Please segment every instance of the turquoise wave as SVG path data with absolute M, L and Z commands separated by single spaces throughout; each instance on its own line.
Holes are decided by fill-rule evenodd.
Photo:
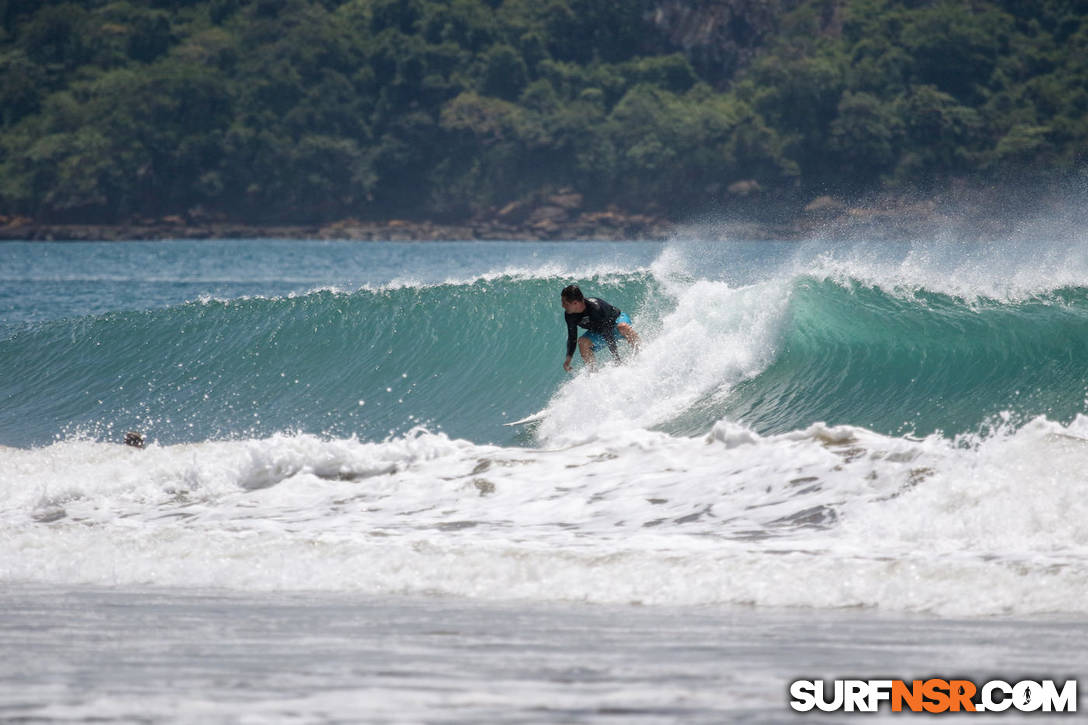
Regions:
M 174 307 L 26 324 L 0 342 L 0 445 L 29 446 L 76 434 L 115 439 L 133 427 L 164 443 L 262 436 L 290 430 L 378 441 L 420 425 L 478 442 L 531 443 L 528 433 L 501 425 L 545 407 L 567 378 L 561 367 L 566 337 L 557 295 L 566 279 L 501 277 L 469 283 L 343 292 L 319 291 L 297 296 L 192 302 Z M 676 433 L 700 433 L 725 416 L 763 433 L 789 431 L 819 420 L 863 426 L 887 434 L 977 431 L 1005 412 L 1015 420 L 1041 415 L 1064 421 L 1085 410 L 1088 375 L 1088 288 L 1064 288 L 1024 301 L 967 300 L 924 290 L 906 293 L 863 284 L 795 278 L 770 363 L 751 379 L 722 382 L 722 388 L 657 428 Z M 582 280 L 585 286 L 627 311 L 676 304 L 649 272 Z
M 558 292 L 568 280 L 502 278 L 471 283 L 350 292 L 317 291 L 300 296 L 193 302 L 164 309 L 117 313 L 27 325 L 0 342 L 0 402 L 0 444 L 23 446 L 47 443 L 57 437 L 77 434 L 115 438 L 126 429 L 140 429 L 161 442 L 253 437 L 291 430 L 380 441 L 419 425 L 478 441 L 511 442 L 519 433 L 501 424 L 539 409 L 564 379 L 565 332 Z M 643 275 L 590 279 L 593 288 L 621 307 L 641 301 L 651 282 Z
M 724 403 L 703 407 L 700 416 L 741 419 L 760 432 L 785 432 L 818 420 L 863 426 L 886 434 L 985 433 L 996 425 L 1016 425 L 1040 414 L 1064 422 L 1084 411 L 1088 382 L 1088 288 L 1062 288 L 1023 301 L 969 300 L 924 290 L 892 293 L 875 286 L 800 278 L 794 283 L 784 335 L 772 364 L 758 375 L 739 384 Z

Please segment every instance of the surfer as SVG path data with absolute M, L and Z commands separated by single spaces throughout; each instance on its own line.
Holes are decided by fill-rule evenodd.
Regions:
M 619 359 L 616 338 L 617 330 L 636 351 L 641 340 L 631 325 L 631 320 L 625 313 L 600 298 L 585 297 L 577 285 L 571 284 L 561 291 L 561 300 L 568 332 L 567 352 L 563 367 L 567 372 L 571 372 L 571 362 L 576 346 L 585 363 L 592 368 L 595 364 L 595 353 L 606 345 L 615 357 Z M 576 336 L 578 326 L 588 331 L 580 337 Z

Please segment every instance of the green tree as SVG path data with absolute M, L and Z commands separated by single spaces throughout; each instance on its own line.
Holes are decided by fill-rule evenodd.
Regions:
M 939 175 L 960 173 L 969 168 L 980 149 L 982 126 L 982 119 L 976 110 L 961 105 L 950 95 L 930 85 L 915 86 L 897 100 L 896 106 L 905 134 L 905 150 L 896 173 L 901 182 L 912 178 L 921 181 L 931 181 Z
M 772 56 L 753 65 L 750 83 L 741 89 L 742 98 L 750 99 L 754 108 L 785 141 L 787 157 L 800 168 L 802 175 L 815 185 L 822 185 L 839 176 L 829 142 L 832 122 L 839 116 L 839 104 L 846 89 L 844 60 L 836 54 L 825 52 L 815 57 L 781 58 Z
M 458 218 L 569 187 L 581 192 L 589 209 L 616 205 L 681 214 L 734 199 L 724 190 L 737 181 L 758 181 L 760 203 L 796 200 L 824 190 L 866 192 L 887 185 L 931 185 L 952 178 L 1060 178 L 1088 164 L 1088 5 L 1085 0 L 781 0 L 761 5 L 697 3 L 669 9 L 652 0 L 192 0 L 0 0 L 0 212 L 33 213 L 43 220 L 120 220 L 202 209 L 218 215 L 252 221 L 404 216 Z M 711 63 L 704 38 L 720 38 L 728 47 Z
M 42 98 L 47 75 L 44 69 L 35 63 L 21 50 L 12 49 L 0 54 L 0 126 L 9 126 L 29 115 L 38 111 Z
M 839 104 L 837 117 L 831 124 L 830 147 L 842 162 L 846 184 L 858 191 L 868 188 L 883 174 L 890 170 L 898 155 L 898 147 L 902 129 L 901 122 L 892 109 L 872 95 L 863 92 L 853 93 L 846 91 Z
M 485 56 L 486 69 L 483 80 L 482 90 L 485 94 L 511 100 L 516 99 L 521 93 L 528 81 L 528 72 L 525 62 L 511 46 L 501 44 L 492 47 Z
M 85 42 L 89 21 L 89 14 L 80 6 L 70 3 L 44 7 L 22 26 L 18 35 L 21 47 L 32 61 L 40 65 L 70 72 L 87 60 L 89 50 Z
M 1012 28 L 1009 16 L 991 8 L 975 11 L 967 4 L 950 0 L 944 0 L 933 7 L 920 10 L 909 16 L 909 20 L 902 30 L 901 38 L 905 48 L 912 58 L 912 74 L 914 83 L 932 85 L 956 98 L 973 101 L 983 98 L 1000 54 L 1008 45 Z

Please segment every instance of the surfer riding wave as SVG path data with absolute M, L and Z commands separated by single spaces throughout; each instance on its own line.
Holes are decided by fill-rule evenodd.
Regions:
M 595 368 L 595 353 L 606 346 L 618 361 L 619 357 L 615 333 L 619 332 L 636 351 L 641 341 L 631 324 L 630 317 L 601 298 L 592 297 L 586 298 L 578 286 L 573 284 L 564 288 L 561 293 L 561 301 L 568 333 L 566 357 L 562 367 L 570 373 L 574 349 L 578 349 L 585 364 L 591 368 Z M 585 328 L 587 332 L 578 338 L 577 327 Z

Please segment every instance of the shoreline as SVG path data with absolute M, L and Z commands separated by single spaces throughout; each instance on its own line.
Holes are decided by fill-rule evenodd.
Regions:
M 776 217 L 711 212 L 681 220 L 648 214 L 626 213 L 613 208 L 592 212 L 580 211 L 581 200 L 570 195 L 555 195 L 542 205 L 512 204 L 486 217 L 454 223 L 395 219 L 376 221 L 343 220 L 308 224 L 267 224 L 212 221 L 171 216 L 116 224 L 57 224 L 37 222 L 29 218 L 0 216 L 0 241 L 121 241 L 263 239 L 378 241 L 666 241 L 674 239 L 725 240 L 732 239 L 797 241 L 820 236 L 888 238 L 908 238 L 952 232 L 967 237 L 990 238 L 1009 234 L 1023 228 L 1025 219 L 1047 210 L 1055 211 L 1055 204 L 1021 204 L 1016 211 L 999 194 L 919 200 L 886 197 L 861 203 L 848 203 L 830 196 L 820 196 L 799 209 L 792 209 Z

